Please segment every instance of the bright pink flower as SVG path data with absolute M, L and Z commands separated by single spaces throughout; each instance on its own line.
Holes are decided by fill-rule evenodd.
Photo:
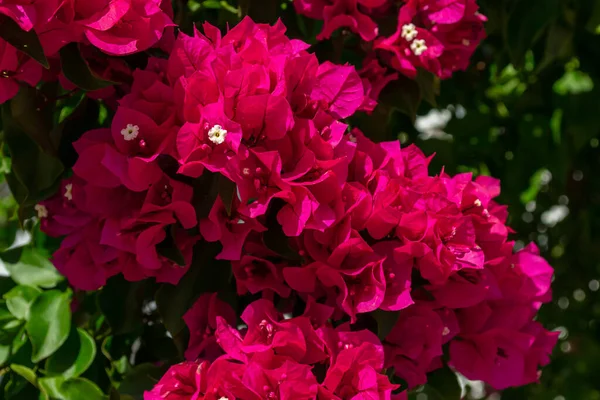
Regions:
M 240 260 L 242 248 L 247 236 L 253 231 L 260 232 L 266 230 L 257 220 L 238 214 L 233 208 L 231 214 L 228 214 L 224 204 L 219 196 L 213 206 L 207 219 L 204 219 L 199 222 L 200 231 L 204 239 L 210 242 L 214 242 L 218 241 L 223 245 L 223 249 L 216 259 L 235 260 Z
M 380 373 L 382 360 L 376 346 L 370 343 L 362 343 L 356 347 L 345 349 L 340 352 L 334 364 L 331 365 L 323 382 L 323 387 L 326 389 L 323 398 L 333 399 L 337 398 L 346 399 L 365 399 L 369 398 L 374 399 L 381 399 L 390 398 L 391 391 L 397 388 L 397 385 L 391 384 L 387 376 Z
M 244 374 L 243 383 L 249 388 L 259 395 L 261 399 L 311 400 L 316 397 L 318 386 L 316 378 L 311 371 L 311 367 L 307 365 L 303 365 L 286 359 L 280 367 L 272 369 L 263 367 L 262 365 L 253 362 L 249 364 Z
M 442 355 L 442 340 L 444 332 L 449 333 L 445 328 L 439 316 L 429 307 L 420 304 L 416 304 L 400 312 L 399 318 L 391 332 L 385 337 L 386 347 L 386 365 L 394 367 L 397 375 L 406 380 L 411 388 L 426 382 L 426 374 L 429 370 L 429 366 L 435 358 Z
M 80 180 L 76 178 L 71 178 L 61 181 L 60 190 L 51 198 L 35 206 L 37 212 L 41 222 L 40 227 L 43 232 L 50 236 L 57 237 L 70 234 L 82 228 L 92 221 L 92 214 L 87 210 L 89 190 L 87 190 L 86 185 Z
M 398 25 L 396 33 L 389 37 L 378 41 L 375 48 L 389 52 L 391 56 L 389 61 L 393 67 L 409 77 L 414 78 L 417 72 L 416 68 L 421 67 L 428 70 L 442 78 L 449 78 L 454 71 L 467 69 L 469 59 L 477 46 L 484 36 L 483 22 L 487 19 L 477 12 L 478 8 L 474 0 L 409 0 L 400 10 L 398 18 Z
M 288 285 L 299 292 L 314 293 L 318 284 L 325 288 L 329 293 L 329 297 L 333 297 L 340 308 L 350 316 L 352 321 L 356 321 L 356 314 L 373 311 L 379 307 L 384 300 L 385 286 L 385 279 L 383 273 L 383 265 L 384 256 L 377 254 L 361 239 L 356 238 L 341 244 L 333 252 L 326 262 L 316 262 L 302 268 L 284 268 L 284 276 Z
M 284 355 L 296 360 L 301 360 L 306 353 L 306 341 L 301 329 L 291 320 L 282 320 L 282 316 L 278 313 L 272 303 L 266 300 L 259 300 L 252 303 L 246 308 L 242 314 L 241 319 L 248 325 L 248 329 L 241 344 L 241 348 L 243 352 L 249 354 L 263 352 L 272 349 L 279 355 Z
M 385 296 L 380 308 L 387 311 L 397 311 L 408 307 L 414 303 L 410 295 L 411 285 L 411 276 L 414 262 L 413 258 L 400 251 L 395 251 L 401 247 L 399 242 L 393 241 L 378 242 L 372 247 L 376 253 L 385 257 L 383 264 L 383 272 L 386 282 Z
M 0 14 L 6 15 L 18 23 L 21 28 L 26 31 L 37 28 L 50 20 L 55 14 L 63 2 L 59 0 L 0 0 Z
M 232 267 L 233 273 L 236 279 L 237 291 L 240 296 L 248 292 L 255 294 L 265 291 L 271 290 L 283 297 L 289 297 L 291 290 L 284 282 L 282 271 L 282 266 L 276 264 L 266 259 L 251 255 L 242 255 L 241 260 L 232 262 Z
M 199 400 L 205 398 L 201 392 L 202 386 L 206 386 L 206 376 L 209 366 L 209 362 L 194 363 L 196 362 L 185 362 L 170 367 L 167 372 L 154 387 L 151 391 L 144 392 L 144 400 Z
M 236 321 L 236 316 L 234 310 L 226 303 L 218 298 L 216 293 L 205 293 L 200 296 L 189 310 L 184 314 L 183 318 L 190 332 L 190 338 L 185 354 L 186 359 L 192 361 L 201 357 L 204 359 L 214 360 L 223 353 L 216 342 L 215 331 L 217 328 L 217 317 L 222 317 L 229 325 L 235 325 Z
M 383 367 L 384 353 L 384 349 L 379 339 L 373 332 L 366 330 L 352 331 L 349 323 L 344 323 L 334 329 L 329 325 L 325 325 L 318 329 L 318 333 L 325 343 L 330 360 L 330 364 L 335 364 L 338 355 L 344 350 L 357 348 L 366 343 L 372 345 L 370 351 L 373 351 L 371 360 L 375 368 L 380 369 Z M 317 305 L 313 305 L 314 310 Z M 324 306 L 319 305 L 321 309 Z M 305 315 L 308 315 L 308 309 Z
M 326 5 L 323 9 L 323 17 L 324 23 L 322 32 L 316 38 L 321 40 L 330 38 L 334 31 L 342 27 L 347 28 L 360 35 L 363 40 L 370 41 L 376 38 L 378 34 L 378 28 L 376 23 L 368 16 L 359 9 L 359 4 L 364 2 L 357 0 L 336 0 L 327 2 L 332 5 Z M 306 1 L 301 1 L 298 3 L 306 3 Z M 318 0 L 314 3 L 322 2 Z
M 58 271 L 66 277 L 71 285 L 78 289 L 91 291 L 98 289 L 106 284 L 107 279 L 122 271 L 122 266 L 118 261 L 119 250 L 100 244 L 102 222 L 95 220 L 86 225 L 83 229 L 68 236 L 61 242 L 61 247 L 52 255 L 52 261 Z
M 176 142 L 177 149 L 182 165 L 179 172 L 187 176 L 198 177 L 203 173 L 205 168 L 213 172 L 225 173 L 228 164 L 233 156 L 238 152 L 242 138 L 242 131 L 239 124 L 229 119 L 224 113 L 222 103 L 212 103 L 203 109 L 202 118 L 199 123 L 185 123 L 178 132 Z
M 196 239 L 188 235 L 184 229 L 192 229 L 197 223 L 195 211 L 191 204 L 192 190 L 190 186 L 165 178 L 152 186 L 148 191 L 140 212 L 128 218 L 121 218 L 109 217 L 104 226 L 101 243 L 109 245 L 131 255 L 122 261 L 128 263 L 124 268 L 124 274 L 128 280 L 138 280 L 152 276 L 156 277 L 159 282 L 177 283 L 191 263 L 192 249 Z M 173 261 L 160 254 L 159 248 L 164 240 L 181 253 L 183 265 L 178 265 Z M 166 235 L 172 235 L 170 240 Z
M 527 302 L 536 301 L 547 301 L 551 296 L 550 287 L 553 275 L 553 268 L 539 255 L 539 251 L 536 244 L 532 243 L 510 257 L 504 262 L 496 266 L 492 266 L 491 269 L 497 280 L 504 297 L 516 301 L 523 301 Z
M 157 42 L 161 37 L 165 28 L 173 24 L 168 14 L 173 11 L 166 12 L 161 7 L 162 0 L 104 0 L 92 2 L 84 0 L 74 0 L 74 7 L 77 18 L 76 22 L 80 27 L 90 43 L 110 55 L 125 55 L 146 50 Z M 170 7 L 170 2 L 164 5 Z
M 537 381 L 538 377 L 537 372 L 538 366 L 548 364 L 548 356 L 557 340 L 557 333 L 550 333 L 543 330 L 539 325 L 534 323 L 523 332 L 504 329 L 495 329 L 476 335 L 468 335 L 452 341 L 450 345 L 450 363 L 461 373 L 471 380 L 483 380 L 498 390 L 513 386 L 523 385 Z
M 365 91 L 365 96 L 360 109 L 371 113 L 376 107 L 379 96 L 381 92 L 389 83 L 398 79 L 398 73 L 388 73 L 387 69 L 381 66 L 379 62 L 375 56 L 369 56 L 363 64 L 363 68 L 358 72 L 362 80 Z
M 141 192 L 147 190 L 149 186 L 158 181 L 162 176 L 162 172 L 156 164 L 137 156 L 137 150 L 132 147 L 131 154 L 124 154 L 115 147 L 110 129 L 99 129 L 85 133 L 74 145 L 79 157 L 76 163 L 73 167 L 73 171 L 81 178 L 94 185 L 106 188 L 115 188 L 122 185 L 133 191 Z M 140 126 L 129 124 L 121 128 L 126 135 L 138 135 Z
M 351 116 L 360 106 L 364 98 L 364 90 L 362 82 L 356 70 L 351 66 L 338 66 L 329 62 L 325 62 L 318 67 L 317 74 L 317 84 L 311 97 L 315 101 L 324 102 L 325 108 L 333 117 L 341 119 Z
M 35 87 L 42 77 L 42 66 L 19 51 L 2 39 L 0 39 L 0 104 L 2 104 L 16 95 L 19 90 L 19 82 L 24 82 Z M 0 13 L 2 3 L 0 1 Z

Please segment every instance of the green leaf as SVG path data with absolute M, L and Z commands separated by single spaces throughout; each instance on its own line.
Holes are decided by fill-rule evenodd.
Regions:
M 50 133 L 52 130 L 52 114 L 54 103 L 46 103 L 44 97 L 45 94 L 34 87 L 26 86 L 22 86 L 16 96 L 10 102 L 10 109 L 13 120 L 20 128 L 24 132 L 47 153 L 52 155 L 56 154 L 58 143 L 53 143 Z
M 231 216 L 231 212 L 233 201 L 237 191 L 237 187 L 235 183 L 224 176 L 220 175 L 218 179 L 218 192 L 220 197 L 223 202 L 228 215 Z
M 105 395 L 98 387 L 96 384 L 84 378 L 76 378 L 67 380 L 60 385 L 61 400 L 105 400 Z
M 421 95 L 422 98 L 433 107 L 437 107 L 436 95 L 439 95 L 440 87 L 440 83 L 439 79 L 431 73 L 425 70 L 419 69 L 418 74 L 416 80 L 419 86 Z
M 63 74 L 71 82 L 80 88 L 87 91 L 92 91 L 104 88 L 115 84 L 116 82 L 105 80 L 96 75 L 90 68 L 88 64 L 81 54 L 78 46 L 75 42 L 64 47 L 60 51 L 60 56 Z
M 0 365 L 2 365 L 6 363 L 6 362 L 9 358 L 11 354 L 11 346 L 9 345 L 4 344 L 0 344 Z
M 550 26 L 546 41 L 546 47 L 543 59 L 537 67 L 536 73 L 539 73 L 543 69 L 553 64 L 556 60 L 567 59 L 572 55 L 573 49 L 573 42 L 574 32 L 570 29 L 568 29 L 557 23 Z
M 175 240 L 175 233 L 174 231 L 176 226 L 174 224 L 165 228 L 166 237 L 163 241 L 156 245 L 156 250 L 158 254 L 166 258 L 181 267 L 184 267 L 186 264 L 185 258 L 178 247 Z
M 378 309 L 372 313 L 373 318 L 377 321 L 378 331 L 377 333 L 380 340 L 384 340 L 391 331 L 396 323 L 399 317 L 400 311 L 385 311 Z
M 41 292 L 39 289 L 31 286 L 20 285 L 15 287 L 2 297 L 6 300 L 6 304 L 10 312 L 17 318 L 23 320 L 28 319 L 31 305 Z
M 60 386 L 64 383 L 65 379 L 61 377 L 46 377 L 38 379 L 39 390 L 49 398 L 54 399 L 62 399 L 62 395 L 60 390 Z
M 10 153 L 12 162 L 11 173 L 6 175 L 6 179 L 15 198 L 21 206 L 32 206 L 55 192 L 64 170 L 63 166 L 59 160 L 44 152 L 22 129 L 12 116 L 9 101 L 2 106 L 2 121 L 4 125 L 4 140 Z M 21 214 L 21 220 L 25 218 Z
M 461 388 L 456 374 L 448 367 L 444 367 L 433 372 L 427 375 L 427 383 L 422 393 L 426 394 L 429 400 L 461 400 Z
M 15 364 L 11 364 L 10 368 L 17 374 L 21 376 L 34 386 L 38 388 L 37 378 L 35 372 L 31 369 L 27 367 L 20 365 Z
M 119 387 L 119 393 L 132 396 L 136 399 L 142 399 L 144 391 L 150 391 L 166 371 L 168 366 L 157 366 L 151 363 L 145 363 L 136 366 L 126 375 Z
M 98 296 L 98 304 L 103 314 L 105 315 L 114 335 L 126 334 L 139 330 L 143 327 L 142 318 L 142 305 L 144 298 L 144 294 L 145 286 L 144 282 L 128 282 L 121 275 L 110 279 L 107 283 L 101 290 Z
M 53 288 L 64 279 L 56 270 L 49 260 L 32 249 L 26 249 L 23 253 L 19 262 L 15 264 L 6 264 L 6 267 L 12 279 L 19 284 L 39 287 L 44 288 Z
M 5 15 L 0 15 L 0 37 L 35 60 L 47 69 L 49 68 L 49 64 L 37 35 L 34 30 L 28 32 L 23 30 L 18 24 L 9 17 Z
M 382 91 L 380 95 L 379 102 L 383 105 L 396 109 L 409 117 L 413 123 L 416 119 L 417 111 L 422 99 L 419 83 L 404 76 L 400 75 L 399 79 L 388 84 Z
M 58 349 L 59 350 L 47 359 L 45 367 L 47 375 L 60 375 L 67 379 L 77 377 L 86 371 L 92 363 L 96 355 L 96 345 L 94 340 L 85 330 L 78 328 L 72 328 L 67 341 Z
M 113 387 L 110 392 L 108 400 L 134 400 L 134 398 L 128 395 L 122 395 Z
M 506 42 L 513 64 L 519 67 L 523 65 L 525 54 L 542 36 L 547 26 L 555 19 L 557 14 L 560 9 L 559 0 L 519 0 L 514 8 L 509 15 L 508 22 L 506 28 Z M 531 10 L 537 10 L 537 12 L 531 12 Z
M 25 326 L 33 347 L 32 361 L 37 362 L 51 355 L 67 340 L 71 325 L 70 300 L 70 292 L 64 293 L 57 290 L 53 290 L 42 293 L 37 298 L 30 307 L 30 318 Z

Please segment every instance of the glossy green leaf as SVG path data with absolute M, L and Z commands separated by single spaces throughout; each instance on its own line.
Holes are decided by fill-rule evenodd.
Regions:
M 15 264 L 6 264 L 6 267 L 9 272 L 12 279 L 19 284 L 39 287 L 44 288 L 53 288 L 65 278 L 57 272 L 52 264 L 49 260 L 32 249 L 26 249 L 23 253 L 19 262 Z
M 400 75 L 399 79 L 388 84 L 382 91 L 380 95 L 379 101 L 381 104 L 397 110 L 406 115 L 414 122 L 415 121 L 417 112 L 422 99 L 421 89 L 417 82 L 401 75 Z
M 38 383 L 40 391 L 48 397 L 46 398 L 55 399 L 62 399 L 62 395 L 60 391 L 60 387 L 65 380 L 64 378 L 60 377 L 45 377 L 38 379 Z
M 64 344 L 51 356 L 47 359 L 45 367 L 47 375 L 60 375 L 67 379 L 79 376 L 87 370 L 92 363 L 96 355 L 96 345 L 94 340 L 85 330 L 78 328 L 72 328 L 68 338 Z
M 227 178 L 223 176 L 219 176 L 218 181 L 218 192 L 220 197 L 223 202 L 228 215 L 231 215 L 231 211 L 234 199 L 237 193 L 237 187 L 235 183 Z
M 2 106 L 2 119 L 4 126 L 4 140 L 12 158 L 11 173 L 6 175 L 6 180 L 18 204 L 24 206 L 32 206 L 47 197 L 55 191 L 64 170 L 63 166 L 59 160 L 44 152 L 23 130 L 12 116 L 9 101 Z M 20 215 L 22 221 L 24 216 Z
M 49 64 L 37 35 L 34 30 L 28 32 L 21 29 L 19 25 L 6 15 L 0 14 L 0 37 L 38 62 L 46 68 L 49 68 Z
M 32 361 L 37 362 L 51 355 L 67 340 L 71 325 L 70 300 L 70 294 L 55 290 L 51 290 L 43 293 L 37 297 L 31 306 L 30 311 L 30 317 L 26 325 L 27 332 L 33 347 Z
M 48 154 L 55 155 L 59 144 L 52 141 L 51 133 L 53 125 L 52 116 L 54 102 L 47 102 L 45 98 L 46 94 L 34 87 L 26 86 L 22 86 L 16 96 L 10 102 L 10 107 L 11 115 L 14 121 L 24 133 L 25 133 Z
M 436 370 L 427 376 L 427 383 L 422 393 L 426 394 L 429 400 L 461 400 L 461 388 L 456 374 L 448 367 L 444 367 Z
M 6 300 L 6 304 L 10 312 L 17 318 L 23 320 L 28 319 L 31 305 L 41 292 L 38 288 L 30 286 L 20 285 L 15 287 L 2 297 Z
M 96 384 L 87 379 L 81 378 L 68 379 L 60 385 L 61 400 L 105 400 L 105 395 Z
M 98 297 L 98 303 L 101 310 L 105 316 L 115 335 L 130 333 L 142 328 L 142 307 L 145 287 L 144 282 L 128 282 L 121 276 L 111 278 L 101 290 Z
M 384 340 L 386 336 L 390 333 L 397 321 L 401 311 L 385 311 L 378 309 L 372 313 L 373 318 L 377 321 L 377 333 L 380 340 Z
M 15 364 L 11 364 L 10 368 L 17 374 L 21 376 L 34 386 L 36 387 L 38 386 L 37 382 L 37 378 L 35 372 L 31 369 L 27 367 L 20 365 Z
M 506 29 L 506 40 L 513 64 L 520 66 L 524 63 L 525 54 L 537 40 L 541 38 L 545 30 L 556 15 L 560 9 L 558 0 L 519 0 L 510 14 Z M 531 12 L 534 8 L 538 12 Z
M 104 88 L 115 84 L 115 82 L 105 80 L 96 75 L 90 68 L 88 64 L 81 54 L 79 47 L 76 43 L 73 43 L 63 47 L 60 51 L 60 56 L 63 74 L 67 79 L 80 88 L 87 91 L 92 91 Z
M 152 389 L 165 372 L 166 372 L 167 366 L 157 366 L 151 363 L 145 363 L 136 366 L 126 375 L 119 387 L 119 393 L 123 395 L 129 395 L 137 399 L 141 399 L 143 395 L 144 391 L 148 391 Z

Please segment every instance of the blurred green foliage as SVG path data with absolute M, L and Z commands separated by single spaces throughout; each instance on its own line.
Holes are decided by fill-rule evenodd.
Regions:
M 381 103 L 372 116 L 358 115 L 350 121 L 376 140 L 400 140 L 404 146 L 414 142 L 428 154 L 436 153 L 431 172 L 468 172 L 493 176 L 502 180 L 501 202 L 508 205 L 518 246 L 534 240 L 556 270 L 553 302 L 543 307 L 538 319 L 551 329 L 559 329 L 562 334 L 551 364 L 542 371 L 541 384 L 505 391 L 500 397 L 513 400 L 600 400 L 600 381 L 595 377 L 600 365 L 600 173 L 600 82 L 600 0 L 479 0 L 481 12 L 488 17 L 487 38 L 473 57 L 471 68 L 442 83 L 422 72 L 415 82 L 403 77 L 382 92 Z M 8 277 L 0 277 L 0 399 L 140 399 L 144 390 L 150 388 L 165 370 L 156 362 L 177 362 L 188 338 L 180 317 L 207 282 L 224 280 L 196 273 L 188 275 L 178 288 L 146 282 L 130 283 L 116 277 L 96 293 L 73 292 L 46 260 L 59 243 L 39 233 L 31 206 L 53 191 L 58 177 L 72 165 L 74 154 L 69 144 L 86 130 L 111 122 L 106 106 L 77 94 L 56 100 L 54 116 L 32 111 L 38 108 L 20 96 L 3 109 L 0 179 L 0 258 Z M 195 21 L 208 21 L 223 28 L 249 13 L 257 21 L 270 22 L 282 17 L 290 35 L 307 41 L 320 58 L 360 65 L 365 53 L 355 36 L 343 35 L 317 44 L 315 37 L 323 24 L 295 15 L 290 0 L 174 0 L 176 22 L 189 34 Z M 71 76 L 91 88 L 103 85 L 78 61 L 76 48 L 60 54 L 73 60 Z M 421 395 L 429 394 L 433 398 L 457 399 L 458 394 L 425 388 Z M 204 249 L 194 262 L 213 263 L 211 249 Z M 56 92 L 56 87 L 43 86 L 36 90 Z M 380 21 L 382 33 L 388 31 L 386 21 Z M 472 392 L 469 398 L 482 398 L 484 394 Z M 8 184 L 13 190 L 14 198 L 9 195 Z

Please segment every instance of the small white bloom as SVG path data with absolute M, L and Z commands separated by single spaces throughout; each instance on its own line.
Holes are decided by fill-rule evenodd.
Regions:
M 416 56 L 419 56 L 429 48 L 425 45 L 425 40 L 421 39 L 416 39 L 411 43 L 410 47 L 413 52 Z
M 126 141 L 130 141 L 136 139 L 139 133 L 139 126 L 131 124 L 128 124 L 125 128 L 121 130 L 121 133 Z
M 351 133 L 349 134 L 348 135 L 348 139 L 350 142 L 355 143 L 357 142 L 357 138 Z
M 230 400 L 226 397 L 221 397 L 217 400 Z
M 444 328 L 442 334 L 443 336 L 447 336 L 450 332 L 450 330 L 447 326 L 445 327 Z
M 223 129 L 223 127 L 217 124 L 212 127 L 208 132 L 208 136 L 211 142 L 212 142 L 216 144 L 222 144 L 225 140 L 227 134 L 227 130 Z
M 71 201 L 73 199 L 72 190 L 72 184 L 70 183 L 66 185 L 65 186 L 65 191 L 64 196 L 67 200 Z
M 46 207 L 44 205 L 40 204 L 36 204 L 34 208 L 37 213 L 39 219 L 48 217 L 48 211 Z
M 466 46 L 470 46 L 471 43 L 470 40 L 466 39 L 463 39 L 462 42 L 463 45 Z
M 418 32 L 415 25 L 411 23 L 402 26 L 401 37 L 405 39 L 409 42 L 410 42 L 417 37 L 418 33 Z
M 476 207 L 480 207 L 482 204 L 481 200 L 480 199 L 476 199 L 474 202 L 474 204 Z

